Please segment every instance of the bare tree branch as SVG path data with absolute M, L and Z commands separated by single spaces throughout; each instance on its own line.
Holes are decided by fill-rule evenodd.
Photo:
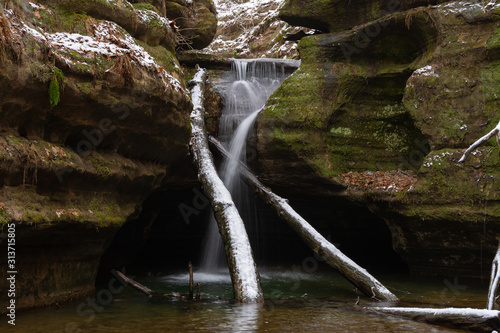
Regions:
M 465 151 L 463 155 L 458 162 L 463 163 L 470 153 L 483 144 L 488 140 L 495 135 L 498 137 L 500 130 L 500 121 L 497 126 L 487 134 L 475 142 Z

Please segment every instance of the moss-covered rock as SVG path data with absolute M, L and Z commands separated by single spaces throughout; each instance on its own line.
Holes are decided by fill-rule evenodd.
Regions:
M 333 32 L 346 30 L 358 25 L 374 21 L 388 14 L 392 14 L 398 12 L 422 5 L 427 5 L 427 2 L 419 0 L 402 1 L 388 0 L 353 0 L 349 1 L 337 0 L 287 0 L 282 8 L 280 12 L 280 18 L 292 25 L 308 27 L 326 32 Z
M 425 139 L 413 122 L 411 116 L 402 103 L 406 82 L 411 74 L 413 65 L 425 56 L 416 32 L 421 32 L 417 24 L 429 24 L 423 18 L 421 23 L 416 18 L 410 31 L 399 22 L 402 16 L 397 14 L 384 26 L 379 23 L 380 34 L 348 58 L 343 51 L 350 46 L 356 47 L 358 35 L 370 27 L 336 35 L 327 34 L 303 38 L 299 44 L 302 61 L 301 67 L 283 83 L 271 97 L 261 118 L 262 123 L 274 129 L 266 139 L 269 145 L 284 144 L 307 161 L 324 176 L 334 177 L 341 173 L 352 171 L 406 169 L 411 154 Z M 394 46 L 388 50 L 387 45 L 398 42 L 404 53 Z M 419 165 L 409 166 L 413 169 L 418 169 Z M 370 62 L 371 56 L 378 61 Z M 405 29 L 404 34 L 400 32 L 401 27 Z
M 192 2 L 176 1 L 165 1 L 166 11 L 166 15 L 176 23 L 179 27 L 180 36 L 178 37 L 179 47 L 182 49 L 201 49 L 209 45 L 212 41 L 217 30 L 217 19 L 215 7 L 211 0 L 196 0 Z
M 135 8 L 131 3 L 126 0 L 115 0 L 111 1 L 101 0 L 59 0 L 55 1 L 40 1 L 45 5 L 56 10 L 59 9 L 68 16 L 66 19 L 66 25 L 62 31 L 69 31 L 67 24 L 73 25 L 71 17 L 77 17 L 83 13 L 98 19 L 111 21 L 115 22 L 136 38 L 149 44 L 155 46 L 160 44 L 173 53 L 175 49 L 175 33 L 170 21 L 156 12 L 143 7 Z M 57 29 L 64 21 L 64 13 L 62 19 L 54 18 L 54 23 L 57 27 L 51 27 Z
M 185 164 L 189 165 L 190 113 L 192 107 L 179 64 L 173 53 L 174 46 L 160 42 L 169 36 L 163 19 L 154 11 L 147 9 L 153 20 L 146 24 L 139 9 L 135 9 L 126 1 L 58 1 L 27 4 L 21 1 L 12 1 L 0 14 L 0 116 L 2 120 L 0 128 L 0 228 L 3 233 L 8 223 L 17 227 L 19 286 L 20 292 L 16 297 L 17 309 L 37 307 L 80 298 L 93 292 L 100 259 L 115 234 L 124 224 L 140 212 L 142 203 L 151 192 L 174 182 L 179 186 L 192 187 L 188 180 L 178 178 L 179 174 L 194 178 Z M 135 20 L 139 29 L 132 29 Z M 5 283 L 5 272 L 0 276 Z
M 266 183 L 284 189 L 286 183 L 293 184 L 288 190 L 309 188 L 312 176 L 301 179 L 307 166 L 314 174 L 315 182 L 331 182 L 317 190 L 334 198 L 347 197 L 354 202 L 364 204 L 385 219 L 393 235 L 393 246 L 415 274 L 459 274 L 475 277 L 486 274 L 497 243 L 492 235 L 500 231 L 498 184 L 500 165 L 496 143 L 492 141 L 469 158 L 464 165 L 456 164 L 464 149 L 491 129 L 498 122 L 499 68 L 497 5 L 483 11 L 481 3 L 447 2 L 439 5 L 418 7 L 419 2 L 411 2 L 391 13 L 379 11 L 388 3 L 381 1 L 366 2 L 309 1 L 289 0 L 283 8 L 280 16 L 289 22 L 335 32 L 303 38 L 298 45 L 303 64 L 271 97 L 259 121 L 259 170 Z M 345 183 L 340 174 L 408 169 L 418 172 L 418 181 L 404 192 L 375 189 L 365 189 Z M 338 189 L 343 185 L 347 187 L 344 192 Z

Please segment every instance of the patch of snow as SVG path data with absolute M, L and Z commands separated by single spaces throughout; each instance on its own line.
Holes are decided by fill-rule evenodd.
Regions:
M 479 0 L 473 0 L 471 1 L 459 1 L 449 2 L 442 4 L 437 5 L 433 7 L 443 11 L 444 15 L 452 14 L 456 15 L 461 14 L 459 15 L 469 16 L 475 13 L 483 13 L 483 2 Z M 486 6 L 485 4 L 484 9 L 488 11 L 499 8 L 500 4 L 497 4 L 496 1 L 490 1 Z
M 48 46 L 62 59 L 70 66 L 76 63 L 81 63 L 72 60 L 63 54 L 67 52 L 76 52 L 85 57 L 91 58 L 96 54 L 108 57 L 113 57 L 125 55 L 129 56 L 132 62 L 150 70 L 155 71 L 161 78 L 166 89 L 171 88 L 179 92 L 185 93 L 178 79 L 166 72 L 144 48 L 137 44 L 132 36 L 122 29 L 115 23 L 106 21 L 98 23 L 94 27 L 94 36 L 86 36 L 74 33 L 56 32 L 58 33 L 46 33 L 32 28 L 16 17 L 12 11 L 6 11 L 8 16 L 12 21 L 13 33 L 21 36 L 25 34 L 31 35 L 35 40 Z
M 32 2 L 29 2 L 29 4 L 33 9 L 33 10 L 37 11 L 38 10 L 46 10 L 47 12 L 52 13 L 52 11 L 41 4 L 36 4 Z
M 218 54 L 231 53 L 236 52 L 238 56 L 255 57 L 250 47 L 252 42 L 258 41 L 262 37 L 261 33 L 265 31 L 270 27 L 276 31 L 281 27 L 277 35 L 285 36 L 286 30 L 291 28 L 288 24 L 278 19 L 279 10 L 284 4 L 285 0 L 251 0 L 242 2 L 234 0 L 214 0 L 217 9 L 218 27 L 217 35 L 212 42 L 204 51 L 209 53 Z M 269 56 L 279 52 L 290 55 L 296 54 L 296 43 L 287 41 L 283 42 L 277 40 L 270 50 L 260 55 Z M 242 32 L 235 36 L 233 31 L 235 27 Z
M 41 9 L 43 8 L 38 5 L 32 2 L 29 2 L 29 5 L 34 9 Z
M 171 23 L 173 23 L 173 21 L 172 21 L 167 18 L 161 16 L 157 13 L 151 10 L 142 10 L 136 9 L 137 16 L 140 20 L 149 24 L 152 21 L 158 21 L 162 23 L 162 24 L 165 28 L 169 28 Z
M 433 67 L 430 65 L 428 65 L 414 71 L 412 75 L 412 77 L 425 76 L 429 76 L 438 77 L 438 76 L 434 71 Z

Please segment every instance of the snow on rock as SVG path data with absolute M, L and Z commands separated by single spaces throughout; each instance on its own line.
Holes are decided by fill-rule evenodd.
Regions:
M 128 56 L 132 64 L 136 64 L 151 71 L 156 72 L 161 78 L 166 89 L 171 88 L 179 92 L 185 93 L 179 80 L 167 73 L 165 69 L 158 65 L 154 58 L 142 47 L 136 44 L 133 37 L 115 23 L 107 21 L 99 22 L 94 25 L 94 36 L 85 36 L 80 34 L 63 32 L 51 33 L 46 33 L 40 28 L 36 29 L 29 26 L 19 18 L 11 11 L 6 11 L 7 15 L 12 23 L 12 33 L 21 37 L 27 34 L 40 43 L 42 43 L 51 48 L 55 55 L 64 61 L 70 67 L 75 64 L 84 65 L 84 63 L 70 59 L 67 54 L 71 52 L 75 52 L 87 58 L 92 58 L 96 55 L 104 56 L 109 58 L 121 56 Z
M 433 67 L 430 65 L 428 65 L 414 71 L 412 75 L 413 76 L 431 76 L 436 77 L 438 76 L 434 71 Z
M 152 24 L 152 22 L 161 22 L 164 28 L 170 29 L 171 26 L 174 22 L 165 17 L 160 16 L 159 14 L 151 10 L 142 10 L 136 9 L 137 17 L 143 22 L 147 24 Z
M 251 0 L 242 2 L 234 0 L 214 0 L 217 10 L 218 26 L 217 35 L 214 40 L 204 51 L 209 53 L 228 56 L 238 55 L 238 57 L 278 57 L 289 58 L 297 56 L 296 43 L 282 40 L 288 31 L 301 28 L 293 28 L 278 18 L 279 11 L 285 0 Z M 260 45 L 266 38 L 270 38 L 268 47 Z M 256 51 L 253 49 L 264 47 Z
M 438 9 L 442 11 L 446 15 L 452 14 L 453 15 L 461 15 L 467 19 L 471 19 L 478 16 L 484 15 L 484 13 L 495 10 L 500 8 L 500 4 L 495 1 L 491 1 L 487 4 L 485 4 L 485 1 L 479 0 L 473 0 L 471 1 L 456 1 L 448 2 L 434 6 L 433 7 Z

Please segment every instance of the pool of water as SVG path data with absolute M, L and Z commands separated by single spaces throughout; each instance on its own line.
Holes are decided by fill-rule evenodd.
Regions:
M 306 273 L 296 267 L 289 269 L 268 269 L 261 272 L 263 289 L 266 297 L 266 304 L 236 304 L 231 301 L 232 292 L 230 278 L 226 272 L 194 274 L 194 281 L 201 284 L 201 302 L 189 301 L 166 295 L 173 292 L 188 293 L 188 274 L 182 273 L 134 278 L 160 294 L 149 298 L 130 287 L 121 288 L 117 283 L 110 293 L 107 286 L 97 290 L 100 297 L 95 304 L 92 300 L 18 314 L 15 327 L 10 326 L 4 331 L 21 332 L 253 332 L 458 332 L 459 331 L 398 318 L 372 314 L 363 311 L 363 307 L 396 305 L 377 301 L 362 296 L 358 299 L 356 291 L 338 275 L 329 270 L 322 272 Z M 397 306 L 444 306 L 485 308 L 487 285 L 471 284 L 457 278 L 443 279 L 418 279 L 395 275 L 389 276 L 376 276 L 403 301 Z M 2 326 L 7 326 L 4 319 Z

